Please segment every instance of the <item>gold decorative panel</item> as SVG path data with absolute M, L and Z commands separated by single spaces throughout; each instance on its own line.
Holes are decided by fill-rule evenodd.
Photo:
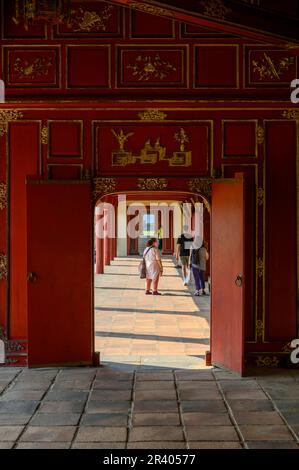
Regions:
M 148 109 L 148 110 L 141 112 L 138 114 L 139 118 L 143 121 L 162 121 L 166 119 L 167 115 L 167 114 L 157 109 Z
M 3 253 L 0 253 L 0 280 L 6 280 L 8 276 L 8 264 L 7 255 Z
M 4 210 L 7 206 L 7 184 L 3 182 L 0 182 L 0 210 Z
M 22 118 L 24 114 L 19 111 L 11 109 L 8 110 L 0 110 L 0 136 L 2 136 L 7 133 L 8 125 L 9 122 L 17 120 Z
M 138 188 L 142 190 L 154 191 L 166 189 L 168 185 L 168 183 L 166 179 L 162 178 L 139 178 L 138 181 Z

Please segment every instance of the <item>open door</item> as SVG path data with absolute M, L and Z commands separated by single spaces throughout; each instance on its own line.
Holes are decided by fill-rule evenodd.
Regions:
M 28 178 L 27 184 L 28 282 L 28 366 L 65 365 L 91 365 L 94 347 L 93 328 L 92 225 L 93 221 L 90 182 L 80 181 L 52 181 L 48 182 Z
M 211 348 L 212 364 L 224 367 L 243 375 L 244 365 L 244 292 L 245 287 L 244 270 L 244 184 L 242 176 L 238 174 L 235 179 L 221 180 L 215 181 L 212 186 L 211 240 L 212 244 L 211 273 L 212 286 L 211 315 Z

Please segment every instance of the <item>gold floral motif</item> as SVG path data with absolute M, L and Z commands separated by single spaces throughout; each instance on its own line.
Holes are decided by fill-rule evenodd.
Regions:
M 258 188 L 257 189 L 257 204 L 260 206 L 264 205 L 264 201 L 265 193 L 264 188 L 260 187 Z
M 16 110 L 10 109 L 6 109 L 8 110 L 2 109 L 4 110 L 0 110 L 0 136 L 2 136 L 7 133 L 8 125 L 9 122 L 17 120 L 23 117 L 22 113 Z
M 165 16 L 172 17 L 174 16 L 172 12 L 163 8 L 146 4 L 133 0 L 129 0 L 128 6 L 133 9 L 141 11 L 145 13 L 152 14 L 158 16 Z
M 7 255 L 3 253 L 0 253 L 0 280 L 6 280 L 8 276 L 8 266 Z
M 263 127 L 262 126 L 258 126 L 257 129 L 257 143 L 260 145 L 264 143 L 265 131 Z
M 297 109 L 293 109 L 289 110 L 286 110 L 282 112 L 282 116 L 287 119 L 293 119 L 295 120 L 299 119 L 299 110 Z
M 204 10 L 203 13 L 208 16 L 219 19 L 225 19 L 231 11 L 230 9 L 226 7 L 224 2 L 221 0 L 204 0 L 200 2 L 200 3 Z
M 43 145 L 47 145 L 48 143 L 48 126 L 46 125 L 44 125 L 41 130 L 41 142 Z
M 93 193 L 94 199 L 98 199 L 102 195 L 115 192 L 115 191 L 117 184 L 116 180 L 113 178 L 97 177 L 93 179 L 93 182 L 94 188 Z
M 263 338 L 264 332 L 264 322 L 261 320 L 257 320 L 256 323 L 256 330 L 257 338 Z
M 83 7 L 78 8 L 71 11 L 71 16 L 67 23 L 67 28 L 72 28 L 74 32 L 99 32 L 106 31 L 108 24 L 108 22 L 112 15 L 115 8 L 111 5 L 106 5 L 102 12 L 90 11 Z
M 141 112 L 138 114 L 139 118 L 143 121 L 164 121 L 167 116 L 168 115 L 162 112 L 157 109 L 148 109 L 148 110 Z
M 263 58 L 259 60 L 252 60 L 253 69 L 253 73 L 257 72 L 259 75 L 259 80 L 261 81 L 266 79 L 271 80 L 280 80 L 284 73 L 289 70 L 289 68 L 295 64 L 295 60 L 294 57 L 286 57 L 276 60 L 272 58 L 264 52 L 263 54 Z
M 177 71 L 177 67 L 173 64 L 172 64 L 167 60 L 162 59 L 158 53 L 154 55 L 141 55 L 137 56 L 134 64 L 130 64 L 126 66 L 126 68 L 132 70 L 132 75 L 138 78 L 138 81 L 149 81 L 154 79 L 165 80 L 170 73 Z
M 26 59 L 22 60 L 19 56 L 14 63 L 14 71 L 17 75 L 19 79 L 24 79 L 22 78 L 33 80 L 39 77 L 48 75 L 50 70 L 53 65 L 52 58 L 38 57 L 31 62 Z
M 3 182 L 0 182 L 0 210 L 4 210 L 7 206 L 7 184 Z
M 258 356 L 258 358 L 256 360 L 256 365 L 259 367 L 278 367 L 279 363 L 279 360 L 277 356 Z
M 199 193 L 205 196 L 209 199 L 211 197 L 212 191 L 212 179 L 210 178 L 193 178 L 189 180 L 188 185 L 191 191 L 194 192 Z
M 257 258 L 256 265 L 256 269 L 258 277 L 261 278 L 264 276 L 264 260 L 261 258 Z
M 166 188 L 167 188 L 168 184 L 167 180 L 163 178 L 139 178 L 138 181 L 138 187 L 142 190 L 154 191 L 158 190 L 162 190 Z

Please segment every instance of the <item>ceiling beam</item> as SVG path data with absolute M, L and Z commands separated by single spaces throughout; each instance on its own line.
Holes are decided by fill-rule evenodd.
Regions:
M 151 0 L 108 0 L 109 3 L 118 5 L 146 13 L 192 24 L 235 35 L 252 39 L 261 42 L 265 42 L 287 48 L 297 48 L 297 54 L 299 47 L 299 21 L 298 17 L 294 17 L 284 16 L 279 13 L 261 8 L 244 2 L 233 0 L 165 0 L 161 1 Z

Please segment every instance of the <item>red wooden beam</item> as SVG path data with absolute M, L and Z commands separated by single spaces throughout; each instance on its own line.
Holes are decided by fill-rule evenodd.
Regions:
M 298 45 L 299 49 L 299 21 L 298 17 L 294 17 L 284 16 L 279 13 L 272 11 L 263 9 L 253 5 L 239 2 L 235 0 L 186 0 L 182 1 L 176 0 L 165 0 L 161 1 L 149 0 L 109 0 L 107 2 L 151 14 L 168 18 L 228 33 L 239 36 L 245 37 L 262 42 L 265 42 L 288 48 Z

